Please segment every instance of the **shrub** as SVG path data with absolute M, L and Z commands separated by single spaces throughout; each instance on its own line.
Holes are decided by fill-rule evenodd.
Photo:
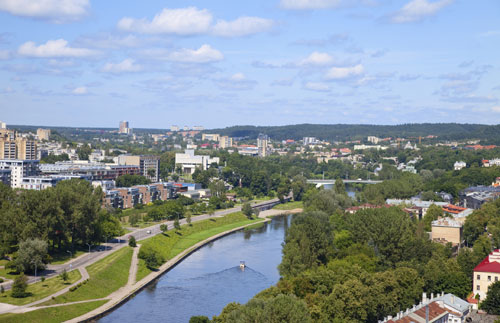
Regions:
M 147 267 L 151 270 L 156 270 L 162 263 L 163 265 L 164 260 L 158 252 L 151 247 L 146 245 L 146 246 L 141 247 L 141 248 L 138 255 L 139 258 L 144 260 L 146 264 Z
M 11 296 L 15 298 L 22 298 L 27 296 L 26 290 L 28 285 L 27 284 L 28 279 L 23 273 L 17 277 L 16 278 L 12 286 L 12 291 Z
M 137 245 L 136 240 L 134 236 L 130 236 L 129 239 L 129 243 L 128 241 L 129 246 L 135 248 Z

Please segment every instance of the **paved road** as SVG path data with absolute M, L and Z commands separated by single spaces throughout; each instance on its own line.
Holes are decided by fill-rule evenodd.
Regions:
M 68 271 L 86 267 L 116 251 L 128 245 L 128 238 L 133 235 L 137 241 L 143 240 L 161 233 L 160 226 L 162 224 L 166 224 L 169 230 L 174 228 L 174 221 L 165 221 L 165 222 L 141 229 L 130 232 L 120 237 L 115 238 L 107 243 L 105 243 L 92 250 L 91 253 L 86 253 L 64 264 L 56 265 L 48 265 L 46 270 L 38 272 L 38 277 L 28 276 L 28 283 L 30 284 L 40 280 L 41 275 L 49 278 L 59 274 L 65 269 Z M 241 211 L 241 205 L 233 208 L 217 211 L 213 215 L 205 214 L 192 217 L 192 222 L 198 222 L 213 217 L 219 217 L 236 212 Z M 266 207 L 270 205 L 280 203 L 278 198 L 270 200 L 256 203 L 252 203 L 252 207 Z M 8 282 L 3 284 L 5 291 L 11 288 L 12 282 Z M 181 219 L 180 224 L 187 224 L 186 219 Z

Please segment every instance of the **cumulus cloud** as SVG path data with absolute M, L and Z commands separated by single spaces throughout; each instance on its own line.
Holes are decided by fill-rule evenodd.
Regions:
M 243 73 L 237 73 L 227 78 L 223 78 L 216 81 L 216 83 L 221 89 L 226 90 L 250 90 L 254 88 L 257 83 L 256 81 L 248 79 Z
M 96 51 L 85 48 L 76 48 L 68 46 L 68 42 L 63 39 L 58 39 L 56 40 L 50 40 L 43 44 L 36 46 L 35 42 L 29 41 L 21 45 L 18 50 L 19 54 L 24 56 L 45 58 L 58 57 L 86 57 L 98 54 Z
M 142 70 L 142 66 L 135 64 L 135 61 L 132 59 L 125 59 L 121 62 L 117 63 L 107 63 L 102 69 L 102 71 L 110 73 L 117 74 L 131 72 L 138 72 Z
M 412 0 L 399 10 L 392 15 L 391 20 L 394 23 L 408 23 L 421 21 L 428 17 L 435 15 L 439 11 L 444 8 L 453 3 L 454 0 L 441 0 L 432 2 L 427 0 Z
M 168 57 L 168 60 L 185 63 L 206 63 L 219 61 L 224 58 L 223 54 L 219 51 L 213 48 L 207 44 L 203 44 L 200 48 L 195 50 L 191 49 L 183 49 L 179 51 L 171 53 Z
M 331 89 L 329 85 L 324 83 L 318 82 L 306 82 L 308 83 L 304 84 L 304 88 L 308 90 L 320 92 L 327 92 Z
M 324 66 L 330 65 L 334 62 L 334 58 L 330 55 L 326 53 L 316 52 L 312 52 L 307 58 L 303 59 L 300 63 L 300 65 Z
M 205 33 L 209 31 L 213 18 L 211 13 L 205 9 L 200 10 L 195 7 L 186 7 L 188 8 L 171 9 L 165 8 L 150 21 L 144 18 L 142 19 L 136 19 L 128 17 L 122 18 L 118 23 L 118 28 L 122 30 L 150 34 L 168 34 L 189 35 Z
M 364 67 L 360 64 L 350 67 L 333 67 L 328 70 L 325 76 L 326 80 L 335 80 L 344 79 L 352 77 L 361 75 L 364 71 Z
M 322 9 L 338 7 L 342 5 L 342 0 L 281 0 L 280 4 L 282 8 L 286 9 L 297 10 Z
M 88 94 L 88 90 L 87 87 L 83 86 L 79 87 L 77 87 L 72 90 L 72 94 L 77 95 L 83 95 Z
M 7 12 L 13 15 L 45 19 L 58 23 L 77 20 L 86 15 L 90 5 L 89 0 L 41 0 L 37 1 L 29 0 L 0 0 L 0 10 Z
M 245 36 L 262 32 L 269 31 L 275 23 L 271 20 L 258 17 L 241 17 L 233 21 L 229 21 L 219 20 L 213 27 L 213 33 L 218 36 L 227 37 L 236 37 Z

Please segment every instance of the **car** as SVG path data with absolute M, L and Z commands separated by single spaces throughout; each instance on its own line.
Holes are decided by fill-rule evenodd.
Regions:
M 147 230 L 146 232 L 147 234 L 151 234 L 151 230 Z

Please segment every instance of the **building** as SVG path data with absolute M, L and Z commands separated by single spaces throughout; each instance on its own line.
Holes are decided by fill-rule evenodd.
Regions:
M 204 127 L 202 126 L 194 126 L 193 125 L 192 130 L 199 131 L 203 131 L 204 129 Z
M 120 155 L 119 158 L 119 165 L 135 166 L 139 166 L 140 171 L 140 175 L 144 176 L 153 182 L 158 182 L 160 178 L 160 157 L 156 156 L 146 155 L 135 156 L 129 155 Z
M 11 170 L 10 181 L 10 186 L 14 188 L 20 188 L 24 177 L 35 176 L 39 174 L 39 160 L 27 160 L 5 159 L 0 159 L 0 170 Z
M 367 139 L 367 141 L 374 144 L 378 144 L 381 140 L 381 139 L 375 136 L 368 136 Z
M 454 170 L 460 170 L 466 167 L 468 165 L 463 161 L 456 161 L 454 164 Z
M 485 299 L 487 295 L 488 287 L 495 282 L 500 281 L 500 249 L 496 249 L 489 254 L 485 259 L 474 268 L 473 281 L 473 292 L 474 296 L 479 295 L 479 300 L 481 301 Z
M 220 139 L 220 135 L 218 134 L 204 134 L 206 133 L 202 134 L 202 140 L 205 141 L 219 141 Z
M 130 135 L 132 133 L 132 129 L 129 128 L 129 124 L 128 121 L 121 121 L 119 124 L 119 133 L 121 134 L 125 134 Z
M 268 146 L 269 138 L 268 136 L 263 134 L 259 134 L 257 141 L 258 153 L 259 157 L 266 157 L 268 154 Z
M 303 145 L 313 145 L 317 143 L 318 142 L 317 138 L 313 137 L 303 137 Z
M 69 175 L 59 175 L 61 176 L 55 175 L 50 176 L 44 175 L 46 176 L 32 176 L 24 177 L 21 184 L 20 188 L 30 190 L 43 190 L 52 187 L 56 186 L 60 181 L 72 179 L 81 179 L 88 180 L 88 177 L 83 176 Z
M 226 149 L 232 147 L 233 143 L 233 141 L 231 137 L 225 136 L 220 136 L 219 141 L 219 148 L 222 149 Z
M 464 208 L 479 209 L 484 203 L 496 200 L 500 195 L 500 187 L 490 186 L 476 186 L 467 188 L 459 192 L 459 198 L 461 206 L 466 207 Z
M 180 130 L 180 127 L 176 125 L 172 125 L 170 129 L 172 132 L 176 132 Z
M 37 136 L 38 140 L 44 140 L 48 141 L 50 137 L 51 133 L 51 130 L 49 129 L 44 129 L 40 128 L 38 129 L 37 130 Z
M 362 144 L 358 145 L 354 145 L 354 150 L 361 150 L 374 149 L 378 151 L 379 150 L 384 150 L 388 149 L 388 146 L 374 145 L 367 145 Z
M 89 179 L 98 181 L 101 180 L 114 180 L 118 177 L 124 175 L 139 175 L 141 174 L 139 165 L 107 165 L 99 163 L 94 163 L 78 161 L 67 161 L 63 162 L 57 162 L 54 164 L 41 164 L 39 168 L 42 174 L 51 175 L 73 175 L 84 176 Z
M 212 158 L 207 155 L 195 155 L 194 150 L 190 150 L 186 149 L 184 153 L 176 153 L 175 158 L 175 164 L 181 166 L 183 174 L 193 174 L 197 167 L 203 170 L 208 169 L 212 163 L 219 163 L 219 157 Z
M 7 127 L 6 123 L 1 121 L 0 122 L 0 129 L 6 129 Z
M 35 140 L 30 140 L 26 138 L 18 137 L 15 131 L 6 129 L 0 129 L 0 159 L 12 159 L 29 160 L 33 160 L 37 159 L 37 146 Z
M 443 243 L 451 242 L 454 245 L 461 245 L 463 238 L 463 223 L 457 220 L 450 218 L 441 218 L 432 222 L 432 232 L 431 237 L 433 241 Z

